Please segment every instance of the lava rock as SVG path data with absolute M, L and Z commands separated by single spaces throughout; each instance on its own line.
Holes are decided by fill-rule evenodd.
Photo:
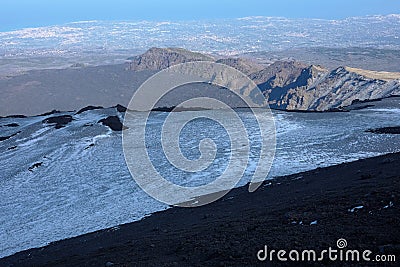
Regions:
M 119 104 L 116 106 L 114 107 L 116 108 L 118 112 L 123 113 L 125 113 L 127 110 L 127 108 Z
M 64 115 L 60 116 L 57 116 L 48 118 L 43 120 L 42 122 L 48 124 L 55 124 L 55 128 L 58 129 L 63 127 L 69 123 L 73 120 L 73 117 L 70 115 Z
M 102 123 L 103 125 L 107 126 L 113 130 L 114 131 L 121 131 L 128 128 L 122 124 L 118 116 L 110 116 L 108 117 L 98 121 L 98 123 Z
M 39 167 L 42 166 L 43 162 L 40 162 L 33 164 L 28 170 L 32 172 L 34 169 Z
M 86 150 L 94 146 L 96 144 L 93 143 L 89 145 L 84 149 Z
M 17 127 L 20 125 L 16 123 L 12 123 L 4 125 L 6 127 Z
M 395 126 L 397 127 L 387 127 L 372 129 L 366 130 L 366 132 L 368 132 L 378 134 L 400 134 L 400 126 Z
M 9 136 L 3 136 L 5 137 L 0 136 L 0 141 L 4 141 L 9 139 L 13 137 L 14 136 L 15 136 L 20 133 L 21 133 L 19 130 L 18 132 L 13 134 Z
M 0 136 L 0 141 L 4 141 L 9 139 L 13 136 L 3 136 L 5 137 Z

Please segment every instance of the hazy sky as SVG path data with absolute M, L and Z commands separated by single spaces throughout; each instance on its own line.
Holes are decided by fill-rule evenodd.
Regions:
M 282 16 L 292 18 L 306 17 L 311 18 L 325 18 L 332 19 L 366 15 L 400 13 L 400 0 L 276 0 L 272 1 L 266 0 L 204 0 L 200 1 L 192 0 L 112 0 L 0 0 L 0 31 L 29 27 L 59 24 L 68 22 L 86 20 L 178 20 L 239 17 L 250 16 Z

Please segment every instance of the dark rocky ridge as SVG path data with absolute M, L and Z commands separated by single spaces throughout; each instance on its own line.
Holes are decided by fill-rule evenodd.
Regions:
M 127 110 L 127 108 L 119 104 L 115 106 L 116 110 L 121 113 L 125 113 Z
M 283 94 L 281 98 L 275 99 L 278 108 L 284 109 L 301 110 L 318 110 L 323 111 L 332 109 L 343 108 L 352 104 L 353 100 L 359 100 L 364 101 L 384 98 L 400 94 L 400 79 L 381 79 L 368 76 L 369 71 L 360 72 L 346 67 L 340 67 L 331 71 L 324 71 L 320 69 L 316 69 L 305 73 L 302 79 L 307 79 L 306 85 L 302 84 L 288 88 L 287 92 Z
M 264 93 L 271 108 L 285 110 L 321 111 L 340 110 L 350 105 L 355 101 L 367 101 L 384 98 L 396 95 L 400 95 L 400 74 L 394 73 L 392 76 L 399 79 L 386 79 L 385 73 L 377 75 L 373 72 L 344 67 L 340 67 L 331 71 L 319 66 L 307 66 L 301 63 L 292 61 L 290 62 L 277 62 L 258 72 L 250 75 Z
M 27 118 L 27 116 L 25 115 L 15 114 L 17 115 L 12 114 L 14 115 L 8 115 L 3 118 Z
M 236 58 L 223 58 L 215 62 L 225 64 L 235 68 L 249 76 L 260 88 L 264 93 L 271 108 L 284 110 L 315 111 L 321 111 L 342 110 L 347 106 L 351 105 L 354 100 L 366 101 L 400 94 L 400 73 L 390 73 L 376 72 L 344 67 L 339 67 L 331 71 L 319 65 L 308 65 L 295 61 L 278 61 L 266 67 L 248 59 Z M 129 66 L 130 70 L 141 70 L 145 67 L 154 70 L 160 70 L 175 64 L 192 61 L 203 60 L 212 61 L 212 57 L 204 56 L 203 58 L 196 53 L 181 49 L 162 49 L 152 48 L 142 55 L 134 58 Z
M 111 130 L 116 131 L 121 131 L 127 129 L 127 127 L 122 124 L 118 116 L 109 116 L 109 117 L 99 120 L 98 123 L 100 123 L 106 126 L 108 126 Z
M 377 72 L 345 67 L 340 67 L 330 71 L 322 66 L 310 65 L 295 61 L 278 61 L 264 68 L 259 64 L 253 61 L 237 58 L 225 58 L 215 61 L 218 63 L 226 64 L 239 70 L 248 75 L 257 84 L 264 93 L 271 108 L 285 110 L 316 111 L 321 111 L 342 110 L 347 106 L 351 105 L 354 100 L 358 100 L 362 101 L 388 97 L 395 95 L 400 95 L 400 73 Z M 151 49 L 144 54 L 136 58 L 130 65 L 130 69 L 137 70 L 141 65 L 141 60 L 148 61 L 158 57 L 155 64 L 148 67 L 159 70 L 171 65 L 189 61 L 202 60 L 195 52 L 196 57 L 177 57 L 176 53 L 191 54 L 185 50 L 175 51 L 155 49 Z M 212 60 L 208 58 L 203 60 Z
M 175 112 L 192 111 L 200 111 L 207 110 L 206 108 L 198 107 L 187 107 L 189 108 L 181 107 L 172 106 L 170 107 L 160 107 L 154 108 L 150 111 L 167 112 Z
M 65 127 L 68 123 L 72 122 L 73 118 L 71 115 L 63 115 L 59 116 L 56 116 L 47 118 L 42 121 L 43 123 L 48 124 L 54 124 L 55 128 L 58 129 Z
M 6 127 L 19 127 L 19 124 L 15 123 L 10 123 L 2 126 Z
M 18 132 L 13 134 L 9 136 L 0 136 L 0 141 L 4 141 L 9 139 L 15 136 L 20 133 L 21 133 L 19 130 Z
M 368 132 L 378 134 L 400 134 L 400 126 L 395 126 L 393 127 L 386 127 L 374 129 L 370 129 L 365 132 Z
M 56 110 L 51 110 L 53 111 L 43 113 L 36 116 L 47 116 L 57 114 L 61 112 L 62 111 Z
M 38 162 L 34 164 L 27 169 L 32 172 L 33 172 L 34 169 L 38 168 L 43 165 L 43 162 Z

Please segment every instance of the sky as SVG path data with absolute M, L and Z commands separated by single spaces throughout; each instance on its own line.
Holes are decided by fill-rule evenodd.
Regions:
M 201 0 L 139 0 L 59 0 L 0 0 L 0 31 L 7 31 L 21 28 L 54 25 L 77 21 L 92 20 L 131 20 L 135 21 L 140 20 L 160 21 L 167 20 L 191 20 L 225 18 L 234 18 L 250 16 L 279 16 L 291 18 L 310 18 L 339 19 L 354 16 L 400 14 L 400 0 L 273 0 Z

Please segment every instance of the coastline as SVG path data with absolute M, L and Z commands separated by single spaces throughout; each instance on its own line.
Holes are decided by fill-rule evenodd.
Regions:
M 52 243 L 45 247 L 28 250 L 0 259 L 1 266 L 111 266 L 179 266 L 183 264 L 194 266 L 219 266 L 268 265 L 268 262 L 258 262 L 256 253 L 266 245 L 274 249 L 311 249 L 322 250 L 330 246 L 334 247 L 338 238 L 346 238 L 349 249 L 368 249 L 375 253 L 395 254 L 397 261 L 400 257 L 400 209 L 398 205 L 400 198 L 400 152 L 319 169 L 278 178 L 265 182 L 255 193 L 248 193 L 247 186 L 234 189 L 222 199 L 208 205 L 197 208 L 174 208 L 155 213 L 139 221 Z

